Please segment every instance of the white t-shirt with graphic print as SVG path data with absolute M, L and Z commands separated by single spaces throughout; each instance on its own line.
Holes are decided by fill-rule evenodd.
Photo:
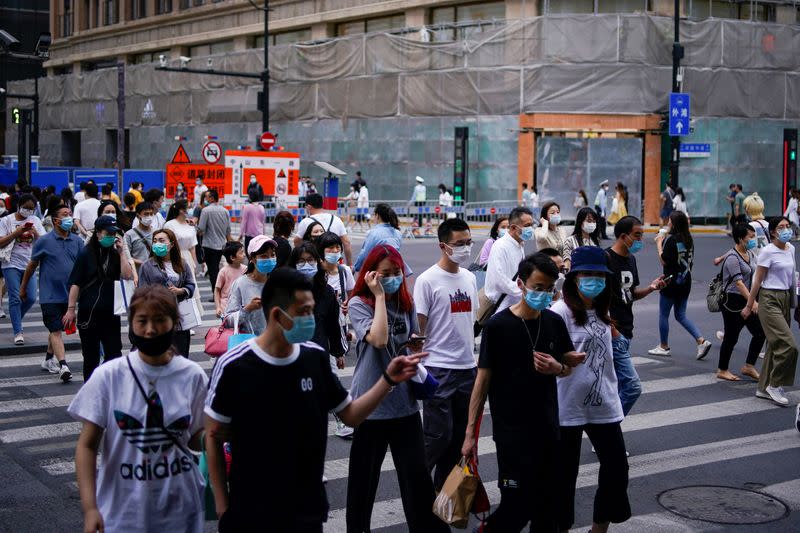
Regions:
M 572 312 L 564 301 L 561 300 L 552 305 L 551 310 L 561 316 L 565 323 L 576 351 L 587 353 L 584 362 L 573 368 L 570 376 L 557 379 L 559 414 L 559 423 L 563 426 L 576 426 L 588 424 L 607 424 L 621 421 L 624 417 L 618 392 L 617 379 L 613 362 L 611 327 L 599 320 L 593 310 L 587 310 L 587 322 L 582 326 L 576 323 Z
M 137 385 L 124 356 L 100 365 L 79 391 L 68 408 L 68 413 L 77 420 L 90 422 L 104 429 L 96 489 L 98 508 L 103 518 L 106 531 L 123 531 L 127 533 L 161 531 L 202 532 L 204 527 L 203 478 L 193 460 L 166 435 L 159 422 L 187 449 L 190 438 L 203 428 L 203 412 L 208 380 L 204 371 L 196 363 L 176 355 L 166 366 L 156 367 L 143 363 L 136 350 L 128 356 L 142 386 L 151 399 L 149 407 Z
M 476 368 L 477 364 L 473 351 L 474 343 L 474 332 L 473 327 L 478 304 L 476 279 L 474 274 L 462 268 L 455 274 L 446 271 L 438 265 L 434 265 L 419 276 L 414 287 L 414 301 L 417 313 L 427 317 L 424 350 L 430 353 L 425 360 L 425 366 L 437 368 L 460 369 Z

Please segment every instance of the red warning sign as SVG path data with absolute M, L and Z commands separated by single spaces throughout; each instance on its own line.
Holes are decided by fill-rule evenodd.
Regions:
M 172 159 L 171 164 L 187 164 L 191 163 L 191 162 L 184 148 L 181 143 L 179 146 Z

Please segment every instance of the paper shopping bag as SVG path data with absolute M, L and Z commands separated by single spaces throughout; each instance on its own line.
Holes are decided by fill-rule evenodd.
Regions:
M 129 304 L 133 296 L 135 290 L 135 286 L 133 280 L 114 280 L 114 314 L 117 316 L 127 316 Z
M 479 480 L 471 471 L 463 457 L 458 465 L 454 467 L 445 482 L 433 505 L 433 513 L 447 524 L 460 529 L 467 528 L 469 517 Z

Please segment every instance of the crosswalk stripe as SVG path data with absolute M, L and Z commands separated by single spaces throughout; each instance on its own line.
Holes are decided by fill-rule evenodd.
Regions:
M 204 314 L 204 317 L 208 316 L 214 318 L 204 318 L 201 325 L 196 328 L 207 327 L 220 324 L 220 320 L 212 315 Z M 23 322 L 23 331 L 31 332 L 35 330 L 38 331 L 46 331 L 44 325 L 38 325 L 33 328 L 26 328 L 26 322 Z M 9 322 L 0 324 L 0 332 L 7 330 L 12 330 L 13 325 Z M 127 318 L 123 318 L 121 325 L 121 333 L 127 333 L 128 331 Z
M 68 422 L 66 423 L 60 423 L 20 428 L 0 431 L 0 443 L 7 444 L 70 436 L 77 435 L 81 429 L 81 422 Z
M 794 429 L 777 432 L 667 450 L 629 458 L 629 478 L 634 479 L 673 471 L 679 469 L 754 456 L 769 453 L 796 449 L 800 448 L 800 442 Z M 376 529 L 405 523 L 405 516 L 400 497 L 374 503 L 371 528 Z M 599 462 L 581 465 L 577 483 L 578 488 L 588 487 L 596 485 Z M 325 525 L 325 531 L 337 532 L 346 530 L 346 509 L 340 508 L 330 513 L 328 521 Z M 483 480 L 491 503 L 496 506 L 501 498 L 495 480 Z
M 36 398 L 4 401 L 0 402 L 0 414 L 13 413 L 24 411 L 61 407 L 67 407 L 74 397 L 74 393 L 69 395 L 64 395 Z

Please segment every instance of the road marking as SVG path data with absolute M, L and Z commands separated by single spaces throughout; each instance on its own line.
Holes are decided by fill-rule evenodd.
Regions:
M 752 436 L 667 450 L 629 458 L 629 478 L 634 479 L 673 471 L 679 469 L 782 451 L 800 448 L 800 441 L 797 437 L 797 431 L 792 429 L 768 434 Z M 375 502 L 372 513 L 372 530 L 405 523 L 405 516 L 400 498 Z M 596 485 L 599 462 L 581 465 L 577 483 L 578 487 L 588 487 Z M 332 533 L 346 530 L 346 509 L 342 508 L 331 512 L 324 530 Z M 495 480 L 484 480 L 484 485 L 492 505 L 498 505 L 500 498 L 499 490 Z
M 79 422 L 69 422 L 67 423 L 61 423 L 44 425 L 13 429 L 0 431 L 0 443 L 6 444 L 24 442 L 62 437 L 76 435 L 80 432 L 82 424 Z
M 68 406 L 74 397 L 74 393 L 69 395 L 64 395 L 36 398 L 4 401 L 0 402 L 0 414 L 41 409 L 64 407 Z

